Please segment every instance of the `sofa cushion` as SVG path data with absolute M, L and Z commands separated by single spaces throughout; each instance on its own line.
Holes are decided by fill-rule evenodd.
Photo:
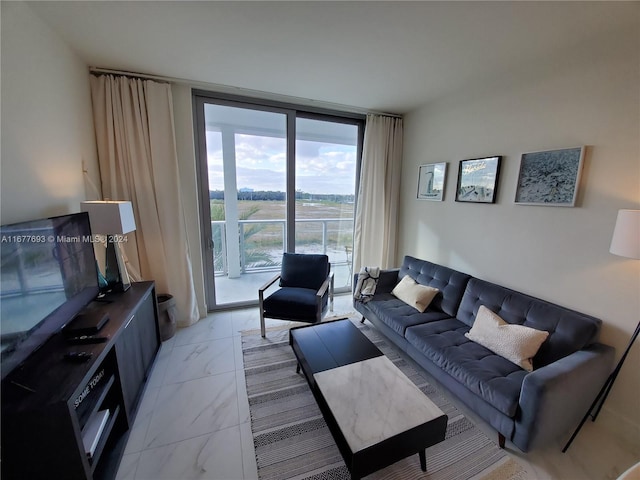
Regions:
M 468 275 L 443 266 L 409 256 L 405 256 L 399 272 L 399 278 L 408 275 L 420 284 L 436 288 L 441 292 L 434 299 L 430 305 L 428 310 L 435 310 L 447 313 L 449 318 L 455 316 L 470 276 Z
M 427 308 L 439 291 L 438 289 L 417 283 L 408 275 L 401 279 L 401 280 L 392 291 L 392 294 L 421 313 Z
M 508 323 L 523 325 L 539 330 L 549 332 L 549 336 L 533 359 L 534 369 L 544 366 L 584 348 L 597 340 L 601 324 L 601 320 L 491 283 L 471 277 L 466 288 L 456 318 L 471 327 L 480 306 L 484 305 Z
M 373 299 L 366 304 L 367 308 L 382 322 L 404 338 L 406 329 L 411 326 L 442 319 L 449 317 L 446 313 L 429 309 L 422 313 L 418 312 L 414 307 L 408 305 L 390 293 L 375 295 Z
M 516 365 L 479 344 L 471 341 L 463 335 L 469 331 L 469 327 L 456 319 L 446 319 L 407 328 L 405 338 L 427 358 L 437 366 L 501 412 L 511 417 L 516 414 L 521 387 L 527 372 Z
M 532 359 L 548 336 L 548 332 L 537 330 L 526 326 L 509 324 L 483 305 L 479 310 L 471 330 L 464 334 L 467 338 L 487 348 L 493 352 L 505 358 L 529 372 L 533 371 Z

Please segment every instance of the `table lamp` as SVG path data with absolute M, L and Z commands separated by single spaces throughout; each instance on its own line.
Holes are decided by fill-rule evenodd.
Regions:
M 640 210 L 619 210 L 610 247 L 610 253 L 620 256 L 635 259 L 640 259 Z M 614 370 L 610 375 L 579 425 L 562 451 L 564 454 L 590 415 L 594 421 L 595 421 L 619 373 L 626 358 L 640 331 L 640 321 L 635 329 L 625 350 Z
M 91 228 L 93 234 L 102 234 L 107 236 L 105 277 L 107 282 L 106 291 L 126 291 L 131 286 L 120 244 L 126 240 L 124 235 L 136 229 L 131 201 L 87 201 L 81 203 L 81 210 L 88 212 Z

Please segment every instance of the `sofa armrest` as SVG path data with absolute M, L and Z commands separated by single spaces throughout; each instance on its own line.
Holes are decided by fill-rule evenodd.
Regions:
M 379 279 L 377 284 L 375 294 L 383 293 L 390 293 L 397 284 L 398 280 L 399 267 L 394 269 L 388 269 L 380 270 Z M 353 286 L 354 292 L 356 286 L 358 282 L 359 274 L 355 273 L 354 276 Z
M 576 427 L 586 412 L 609 375 L 613 365 L 615 350 L 609 346 L 597 343 L 531 372 L 524 378 L 519 401 L 519 411 L 516 416 L 515 429 L 512 442 L 525 452 L 536 446 L 555 441 L 562 440 L 564 435 Z
M 376 289 L 376 293 L 390 293 L 399 281 L 398 277 L 399 273 L 399 268 L 391 269 L 381 270 L 379 280 Z

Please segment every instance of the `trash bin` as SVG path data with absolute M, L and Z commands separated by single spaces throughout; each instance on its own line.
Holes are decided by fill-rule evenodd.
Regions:
M 176 302 L 172 295 L 166 294 L 157 294 L 158 314 L 158 321 L 161 340 L 165 341 L 171 338 L 175 334 L 176 328 Z

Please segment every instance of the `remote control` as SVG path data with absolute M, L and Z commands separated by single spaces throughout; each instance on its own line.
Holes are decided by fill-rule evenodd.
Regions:
M 102 343 L 108 340 L 108 336 L 102 336 L 85 335 L 81 336 L 71 337 L 67 339 L 68 342 L 74 344 L 85 344 Z
M 92 358 L 93 354 L 90 352 L 69 352 L 64 355 L 64 358 L 70 361 L 76 362 L 80 363 L 85 362 Z

